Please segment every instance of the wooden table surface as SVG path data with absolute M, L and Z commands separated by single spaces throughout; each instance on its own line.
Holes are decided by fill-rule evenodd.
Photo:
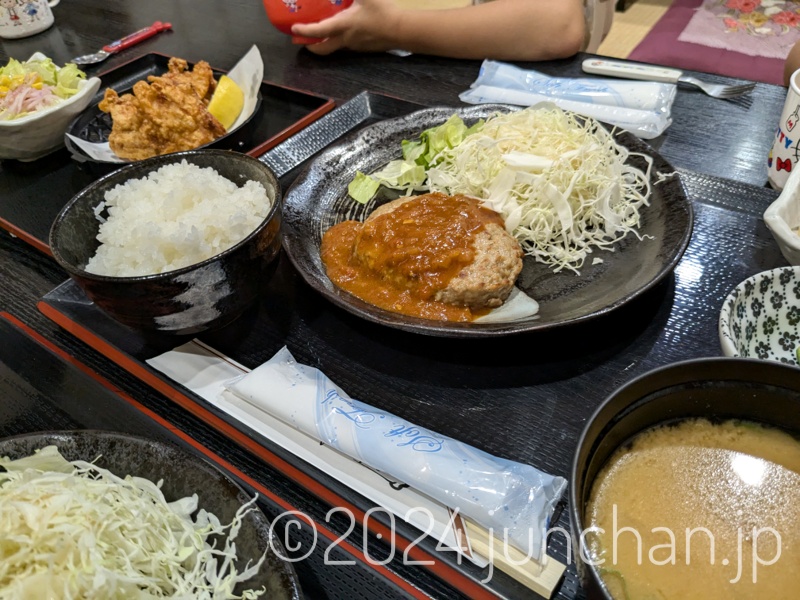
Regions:
M 493 343 L 459 345 L 455 342 L 422 340 L 360 323 L 312 297 L 312 316 L 301 314 L 302 327 L 285 335 L 299 360 L 320 360 L 317 366 L 357 387 L 357 377 L 376 377 L 377 389 L 385 384 L 389 404 L 413 396 L 417 385 L 459 398 L 453 403 L 431 397 L 425 406 L 406 405 L 407 416 L 417 415 L 425 425 L 511 459 L 537 464 L 544 448 L 561 448 L 544 465 L 562 475 L 567 475 L 569 456 L 585 419 L 608 392 L 641 370 L 671 361 L 717 353 L 713 317 L 717 304 L 737 279 L 782 262 L 758 216 L 776 194 L 766 188 L 766 159 L 786 89 L 759 83 L 751 96 L 733 101 L 716 100 L 690 88 L 680 88 L 672 110 L 673 123 L 663 136 L 649 142 L 686 176 L 700 219 L 693 244 L 676 277 L 650 295 L 649 303 L 602 347 L 577 335 L 569 338 L 581 346 L 571 356 L 566 343 L 548 338 L 556 346 L 551 356 L 528 337 L 518 340 L 532 350 L 523 358 Z M 10 57 L 24 59 L 39 50 L 60 64 L 159 20 L 172 22 L 174 28 L 107 60 L 89 71 L 96 75 L 148 52 L 159 52 L 228 69 L 255 43 L 263 55 L 265 81 L 326 96 L 341 104 L 365 89 L 426 105 L 459 105 L 458 95 L 478 76 L 480 62 L 409 55 L 339 53 L 328 57 L 316 57 L 273 29 L 258 0 L 65 0 L 54 8 L 55 26 L 28 39 L 0 41 L 0 64 Z M 46 341 L 97 372 L 117 389 L 137 399 L 168 420 L 180 417 L 188 430 L 234 462 L 240 451 L 225 445 L 120 366 L 42 316 L 36 302 L 67 278 L 51 258 L 0 230 L 0 311 L 11 315 Z M 509 588 L 473 594 L 420 569 L 405 570 L 389 565 L 390 576 L 378 573 L 375 585 L 353 589 L 326 586 L 327 577 L 347 577 L 346 570 L 334 575 L 308 567 L 300 574 L 310 597 L 371 597 L 375 594 L 443 598 L 511 595 Z M 583 55 L 566 60 L 520 65 L 554 76 L 578 76 Z M 490 418 L 466 426 L 458 419 L 489 407 L 504 414 L 502 426 Z M 731 262 L 708 248 L 743 251 L 752 243 L 759 244 L 759 254 Z M 558 598 L 582 598 L 573 568 L 558 591 Z M 694 273 L 705 268 L 711 302 L 703 306 Z M 525 438 L 526 431 L 557 435 L 543 446 Z M 466 352 L 492 352 L 485 365 Z M 712 241 L 716 222 L 726 243 Z M 354 361 L 360 368 L 347 371 L 340 360 Z M 48 157 L 30 167 L 47 171 Z M 729 82 L 728 78 L 706 75 L 710 81 Z M 555 417 L 564 408 L 568 414 L 560 423 Z M 546 400 L 530 400 L 541 389 Z M 272 343 L 277 344 L 284 332 L 276 331 Z M 9 167 L 0 162 L 0 179 Z M 312 290 L 300 287 L 300 293 L 313 296 Z M 285 278 L 294 276 L 284 264 Z M 687 344 L 685 353 L 675 339 Z

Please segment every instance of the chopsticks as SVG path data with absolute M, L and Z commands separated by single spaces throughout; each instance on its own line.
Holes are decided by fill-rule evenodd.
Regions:
M 546 598 L 551 598 L 566 569 L 566 565 L 549 556 L 542 564 L 528 557 L 512 545 L 508 544 L 504 547 L 504 541 L 495 536 L 490 539 L 488 530 L 468 519 L 464 519 L 473 551 L 493 563 L 494 567 L 511 577 L 528 588 Z

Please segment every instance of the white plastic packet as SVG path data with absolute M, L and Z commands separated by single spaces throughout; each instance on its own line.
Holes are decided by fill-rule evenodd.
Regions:
M 423 428 L 351 398 L 317 369 L 297 363 L 285 346 L 271 359 L 246 375 L 226 382 L 226 388 L 238 397 L 307 434 L 373 468 L 390 475 L 478 523 L 541 563 L 545 548 L 544 539 L 554 507 L 564 492 L 567 480 L 546 474 L 528 465 L 496 457 L 453 439 Z
M 552 102 L 563 109 L 594 118 L 603 122 L 617 126 L 645 139 L 657 138 L 671 123 L 671 107 L 677 92 L 676 85 L 666 83 L 588 78 L 559 78 L 551 77 L 533 70 L 527 70 L 501 62 L 484 60 L 478 77 L 469 89 L 459 96 L 462 101 L 472 104 L 493 103 L 504 103 L 530 107 L 541 102 Z

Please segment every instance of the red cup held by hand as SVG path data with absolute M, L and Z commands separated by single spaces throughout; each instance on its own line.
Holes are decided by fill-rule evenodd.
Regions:
M 264 7 L 271 23 L 280 31 L 288 35 L 292 35 L 291 28 L 296 23 L 314 23 L 326 19 L 347 8 L 352 4 L 353 0 L 263 0 Z M 323 39 L 292 36 L 292 42 L 296 44 L 311 44 L 321 42 Z

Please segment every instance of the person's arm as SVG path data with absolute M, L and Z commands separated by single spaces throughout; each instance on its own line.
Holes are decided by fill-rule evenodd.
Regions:
M 793 46 L 788 55 L 784 64 L 784 85 L 788 86 L 791 75 L 797 70 L 800 69 L 800 42 L 796 42 Z
M 324 38 L 323 42 L 307 46 L 314 53 L 327 54 L 343 48 L 359 51 L 379 52 L 394 49 L 401 49 L 416 53 L 470 59 L 523 60 L 543 60 L 572 56 L 582 48 L 586 33 L 582 0 L 496 0 L 482 4 L 442 10 L 405 10 L 398 7 L 393 0 L 356 0 L 352 6 L 330 18 L 314 24 L 295 24 L 292 34 L 308 37 Z

